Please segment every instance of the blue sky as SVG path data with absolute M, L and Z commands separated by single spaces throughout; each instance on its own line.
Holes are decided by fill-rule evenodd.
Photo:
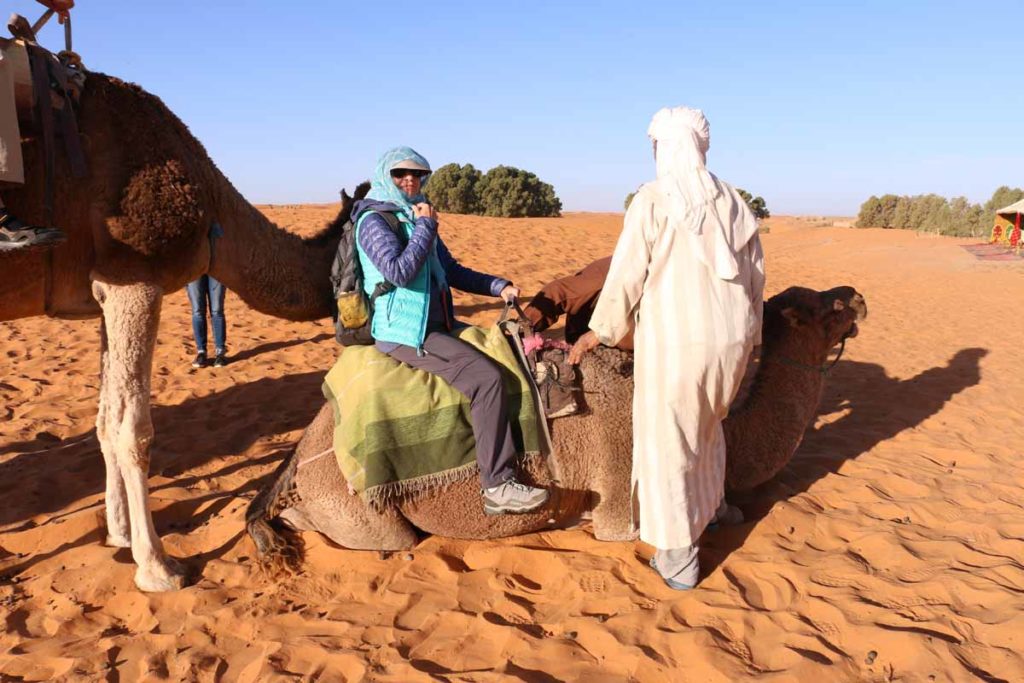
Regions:
M 76 46 L 88 67 L 138 83 L 164 100 L 202 141 L 218 165 L 250 200 L 257 203 L 327 202 L 369 175 L 380 152 L 399 143 L 415 147 L 436 167 L 448 162 L 471 163 L 484 171 L 500 163 L 526 168 L 553 184 L 566 210 L 619 211 L 626 194 L 654 175 L 646 128 L 652 114 L 661 106 L 683 104 L 704 108 L 712 126 L 709 167 L 728 182 L 764 196 L 774 213 L 853 214 L 869 194 L 934 192 L 983 202 L 999 184 L 1024 186 L 1024 2 L 727 2 L 717 3 L 505 2 L 361 3 L 79 0 L 73 14 Z M 36 18 L 42 7 L 27 0 L 6 1 L 3 8 Z M 63 38 L 54 21 L 41 36 L 55 50 Z

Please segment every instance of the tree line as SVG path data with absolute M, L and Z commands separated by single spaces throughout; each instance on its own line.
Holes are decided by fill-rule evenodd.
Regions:
M 562 205 L 554 190 L 553 186 L 540 180 L 535 174 L 518 168 L 502 165 L 491 169 L 485 175 L 471 164 L 448 163 L 433 172 L 424 191 L 425 195 L 438 210 L 449 213 L 470 214 L 499 217 L 556 217 L 560 215 Z
M 997 210 L 1024 198 L 1024 189 L 1002 186 L 997 189 L 985 204 L 970 203 L 964 196 L 949 199 L 933 194 L 906 196 L 887 194 L 880 197 L 872 196 L 861 205 L 856 224 L 857 227 L 873 227 L 911 229 L 944 235 L 977 237 L 989 234 L 992 228 Z
M 760 196 L 755 197 L 743 189 L 737 188 L 737 192 L 745 201 L 758 220 L 769 218 L 771 214 L 767 207 L 765 200 Z M 624 209 L 628 210 L 636 192 L 631 192 L 626 197 L 624 201 Z

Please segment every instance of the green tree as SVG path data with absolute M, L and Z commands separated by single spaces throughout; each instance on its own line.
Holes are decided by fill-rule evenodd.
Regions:
M 483 174 L 469 163 L 464 166 L 451 162 L 439 168 L 431 175 L 424 192 L 432 204 L 440 211 L 461 214 L 480 214 L 480 202 L 478 192 L 478 186 Z
M 911 208 L 907 227 L 918 230 L 938 233 L 942 233 L 944 218 L 948 220 L 948 204 L 946 198 L 934 194 L 922 195 L 911 198 Z
M 506 166 L 497 166 L 486 173 L 477 185 L 477 191 L 483 215 L 500 217 L 526 217 L 559 216 L 561 211 L 561 203 L 551 185 L 542 181 L 534 174 L 517 168 Z
M 632 201 L 636 195 L 636 192 L 630 192 L 626 197 L 624 203 L 624 209 L 628 211 L 630 205 Z
M 861 205 L 855 225 L 860 228 L 873 227 L 878 227 L 882 225 L 881 219 L 882 215 L 882 204 L 880 199 L 873 195 Z
M 878 219 L 878 227 L 887 228 L 891 228 L 895 227 L 896 208 L 899 201 L 899 196 L 891 194 L 886 194 L 879 198 L 880 207 Z
M 1012 204 L 1024 197 L 1024 189 L 1018 188 L 1011 188 L 1007 186 L 1001 186 L 994 192 L 992 196 L 984 206 L 983 222 L 985 231 L 991 230 L 995 220 L 996 215 L 996 211 Z
M 770 213 L 767 208 L 765 200 L 760 196 L 755 197 L 743 189 L 737 188 L 737 191 L 747 204 L 758 220 L 761 220 L 770 217 Z
M 912 199 L 908 196 L 901 196 L 897 198 L 892 220 L 892 227 L 896 228 L 905 229 L 911 227 L 910 223 L 912 206 Z

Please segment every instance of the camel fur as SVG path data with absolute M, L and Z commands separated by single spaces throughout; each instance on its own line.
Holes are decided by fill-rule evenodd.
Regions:
M 632 459 L 632 354 L 601 346 L 583 359 L 580 367 L 587 412 L 551 422 L 554 451 L 547 463 L 533 460 L 525 465 L 525 480 L 552 489 L 551 503 L 540 512 L 522 515 L 485 516 L 478 482 L 474 477 L 395 504 L 378 512 L 349 490 L 331 451 L 333 420 L 329 406 L 324 405 L 275 479 L 250 505 L 246 524 L 261 560 L 267 568 L 297 570 L 302 556 L 293 530 L 317 530 L 337 544 L 352 549 L 402 550 L 415 545 L 421 533 L 471 539 L 495 538 L 573 524 L 586 513 L 592 514 L 594 535 L 601 540 L 627 540 L 635 537 L 630 486 Z M 747 398 L 739 403 L 724 424 L 727 443 L 727 488 L 748 489 L 772 477 L 790 460 L 819 404 L 825 374 L 822 370 L 831 348 L 857 331 L 856 321 L 866 316 L 865 299 L 850 286 L 822 292 L 793 287 L 771 299 L 765 305 L 764 344 Z
M 5 252 L 0 260 L 6 276 L 0 280 L 0 322 L 43 314 L 59 318 L 100 317 L 101 373 L 97 433 L 106 466 L 107 544 L 130 548 L 138 568 L 134 580 L 142 591 L 178 589 L 185 583 L 182 570 L 165 552 L 152 524 L 146 481 L 153 430 L 150 414 L 150 376 L 162 297 L 208 271 L 257 311 L 292 320 L 315 320 L 331 316 L 334 301 L 327 273 L 352 201 L 345 193 L 339 218 L 314 238 L 302 239 L 277 227 L 243 199 L 184 125 L 159 99 L 135 85 L 98 73 L 89 73 L 80 106 L 79 126 L 90 173 L 83 179 L 74 179 L 62 154 L 56 155 L 54 223 L 68 233 L 67 243 L 51 251 Z M 29 223 L 43 224 L 44 162 L 40 137 L 23 138 L 26 182 L 22 187 L 2 189 L 2 200 L 11 211 Z M 211 227 L 218 223 L 224 236 L 211 242 Z

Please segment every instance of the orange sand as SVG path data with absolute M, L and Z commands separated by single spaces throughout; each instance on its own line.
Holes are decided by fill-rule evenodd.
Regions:
M 1024 680 L 1024 472 L 1019 459 L 1024 439 L 1024 365 L 1023 266 L 977 262 L 952 240 L 892 231 L 823 227 L 820 220 L 776 218 L 765 238 L 771 294 L 794 283 L 820 288 L 851 283 L 866 295 L 871 315 L 831 378 L 818 418 L 791 465 L 773 483 L 739 501 L 751 521 L 708 537 L 701 558 L 708 574 L 698 590 L 682 595 L 666 589 L 640 559 L 651 552 L 643 544 L 597 542 L 586 527 L 481 543 L 428 537 L 414 552 L 391 555 L 342 550 L 306 533 L 310 561 L 305 575 L 277 584 L 259 578 L 242 524 L 245 506 L 320 406 L 320 380 L 337 353 L 327 323 L 291 324 L 255 314 L 230 293 L 227 308 L 232 366 L 192 371 L 190 320 L 184 291 L 167 296 L 153 377 L 155 439 L 151 483 L 156 524 L 168 549 L 202 573 L 199 583 L 178 593 L 147 595 L 134 590 L 129 552 L 103 547 L 103 464 L 94 433 L 98 362 L 97 323 L 35 319 L 0 325 L 0 601 L 5 629 L 0 639 L 0 677 L 4 680 L 639 681 L 903 681 Z M 573 214 L 557 220 L 501 220 L 445 215 L 442 230 L 454 252 L 468 265 L 509 275 L 527 292 L 613 249 L 621 214 Z M 269 216 L 299 233 L 313 230 L 336 210 L 334 206 L 266 207 Z M 493 299 L 462 297 L 460 315 L 482 324 L 498 315 Z

